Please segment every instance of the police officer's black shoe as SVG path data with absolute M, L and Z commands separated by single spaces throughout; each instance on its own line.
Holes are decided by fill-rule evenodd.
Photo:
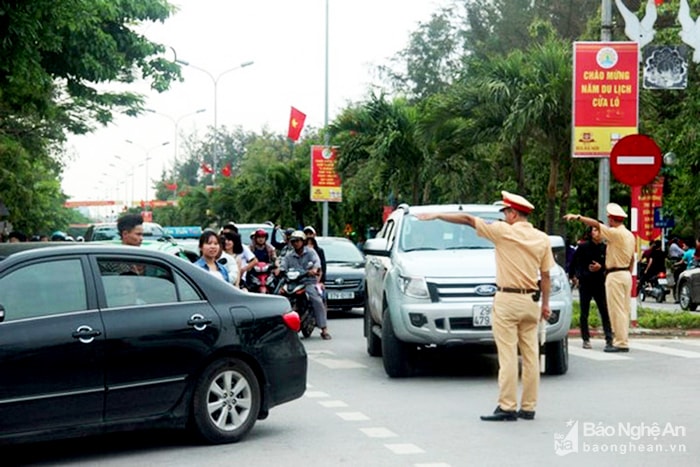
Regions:
M 625 352 L 623 353 L 629 352 L 629 348 L 625 348 L 612 346 L 608 347 L 606 345 L 606 349 L 605 347 L 604 352 L 614 353 Z
M 529 411 L 521 409 L 517 413 L 517 417 L 522 419 L 529 420 L 534 420 L 535 416 L 535 411 Z
M 484 421 L 517 421 L 517 411 L 504 411 L 498 406 L 492 415 L 484 415 L 479 418 Z

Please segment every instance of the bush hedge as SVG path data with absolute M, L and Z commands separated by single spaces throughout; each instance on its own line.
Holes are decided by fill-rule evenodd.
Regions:
M 700 329 L 700 313 L 688 312 L 675 312 L 654 310 L 649 308 L 639 307 L 637 311 L 638 316 L 637 320 L 639 327 L 649 329 L 679 329 L 683 330 L 694 329 Z M 592 328 L 601 328 L 601 323 L 597 306 L 592 301 L 589 314 L 589 326 Z M 573 304 L 573 316 L 571 325 L 571 329 L 578 329 L 580 326 L 580 303 L 576 299 Z

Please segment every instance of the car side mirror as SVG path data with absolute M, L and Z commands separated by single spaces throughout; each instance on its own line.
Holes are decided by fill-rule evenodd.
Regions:
M 3 322 L 5 318 L 5 310 L 3 306 L 1 304 L 0 307 L 0 322 Z

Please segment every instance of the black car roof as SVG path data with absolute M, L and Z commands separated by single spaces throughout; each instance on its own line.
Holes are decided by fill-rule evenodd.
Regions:
M 78 253 L 83 254 L 87 253 L 100 254 L 114 254 L 118 255 L 123 254 L 155 257 L 172 259 L 177 256 L 158 251 L 129 246 L 88 242 L 69 243 L 63 242 L 27 242 L 23 243 L 6 243 L 0 244 L 0 260 L 10 260 L 14 262 L 38 258 L 49 255 L 69 255 Z M 50 251 L 46 249 L 50 247 Z

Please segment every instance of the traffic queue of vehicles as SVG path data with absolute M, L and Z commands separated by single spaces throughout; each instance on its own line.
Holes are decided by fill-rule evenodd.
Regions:
M 88 242 L 67 244 L 33 243 L 0 245 L 0 396 L 0 443 L 31 441 L 153 426 L 180 427 L 191 431 L 200 441 L 213 444 L 239 441 L 277 405 L 300 398 L 305 392 L 308 360 L 299 332 L 310 334 L 314 324 L 303 324 L 292 306 L 296 299 L 282 295 L 251 293 L 239 290 L 191 263 L 200 255 L 192 240 L 201 234 L 200 228 L 165 228 L 153 223 L 141 248 L 123 247 L 114 238 L 114 224 L 92 226 Z M 490 308 L 495 290 L 493 246 L 470 230 L 440 222 L 416 222 L 413 213 L 435 208 L 400 206 L 389 218 L 377 237 L 366 242 L 363 251 L 345 237 L 315 237 L 326 258 L 325 298 L 329 309 L 363 309 L 367 350 L 371 356 L 382 356 L 387 374 L 392 377 L 411 375 L 414 350 L 421 346 L 451 346 L 473 344 L 492 347 Z M 559 265 L 553 273 L 552 317 L 547 325 L 545 349 L 548 373 L 561 374 L 568 370 L 567 332 L 571 319 L 571 290 Z M 496 206 L 471 206 L 461 207 L 496 220 L 500 215 Z M 250 224 L 251 233 L 264 225 L 272 236 L 272 225 Z M 293 283 L 287 278 L 286 294 L 293 295 Z M 553 248 L 563 249 L 563 243 L 553 239 Z

